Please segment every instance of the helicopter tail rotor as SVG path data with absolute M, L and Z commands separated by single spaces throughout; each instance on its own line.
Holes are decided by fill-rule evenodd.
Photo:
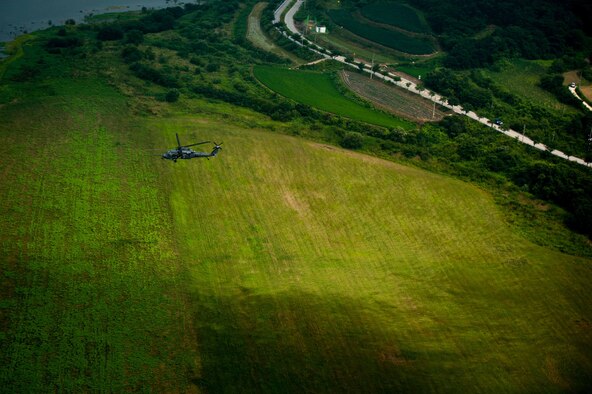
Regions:
M 213 142 L 215 146 L 211 153 L 211 156 L 214 157 L 219 153 L 217 152 L 223 148 L 221 148 L 222 142 L 220 143 Z

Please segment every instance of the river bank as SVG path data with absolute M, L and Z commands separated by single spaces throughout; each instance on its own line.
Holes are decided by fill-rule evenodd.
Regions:
M 161 8 L 196 2 L 190 0 L 186 1 L 170 0 L 56 0 L 49 2 L 42 0 L 8 0 L 0 2 L 0 42 L 8 42 L 23 34 L 42 29 L 55 25 L 63 25 L 66 20 L 73 19 L 78 23 L 83 22 L 87 17 L 98 14 L 110 12 L 123 12 L 140 10 L 144 7 L 149 8 Z

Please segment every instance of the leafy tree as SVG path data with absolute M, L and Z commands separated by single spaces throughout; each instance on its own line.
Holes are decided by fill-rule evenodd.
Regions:
M 134 46 L 128 45 L 122 49 L 121 54 L 122 57 L 126 63 L 134 63 L 139 61 L 143 59 L 144 57 L 144 53 L 136 47 Z
M 123 33 L 122 29 L 118 26 L 112 25 L 108 25 L 100 28 L 97 35 L 97 39 L 104 41 L 111 41 L 118 40 L 123 38 Z
M 342 139 L 340 143 L 341 146 L 348 149 L 358 149 L 362 147 L 363 145 L 363 137 L 360 133 L 356 132 L 346 132 Z
M 178 101 L 180 94 L 180 92 L 176 89 L 170 89 L 165 96 L 165 100 L 170 103 L 172 103 Z
M 142 31 L 137 29 L 132 29 L 134 30 L 127 31 L 125 35 L 125 42 L 131 44 L 137 45 L 142 43 L 144 39 L 144 35 Z

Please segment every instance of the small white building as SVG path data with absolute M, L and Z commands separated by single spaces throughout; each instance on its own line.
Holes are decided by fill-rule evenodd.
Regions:
M 324 34 L 327 33 L 326 28 L 326 26 L 316 26 L 315 28 L 315 32 L 318 33 Z

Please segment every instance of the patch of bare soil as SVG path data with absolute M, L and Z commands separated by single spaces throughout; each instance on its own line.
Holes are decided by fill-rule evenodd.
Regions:
M 284 191 L 283 196 L 285 201 L 287 205 L 299 214 L 304 216 L 310 210 L 306 203 L 298 199 L 292 192 L 288 191 Z
M 592 85 L 587 85 L 589 86 L 580 86 L 579 90 L 580 90 L 582 94 L 583 94 L 588 101 L 592 101 Z

